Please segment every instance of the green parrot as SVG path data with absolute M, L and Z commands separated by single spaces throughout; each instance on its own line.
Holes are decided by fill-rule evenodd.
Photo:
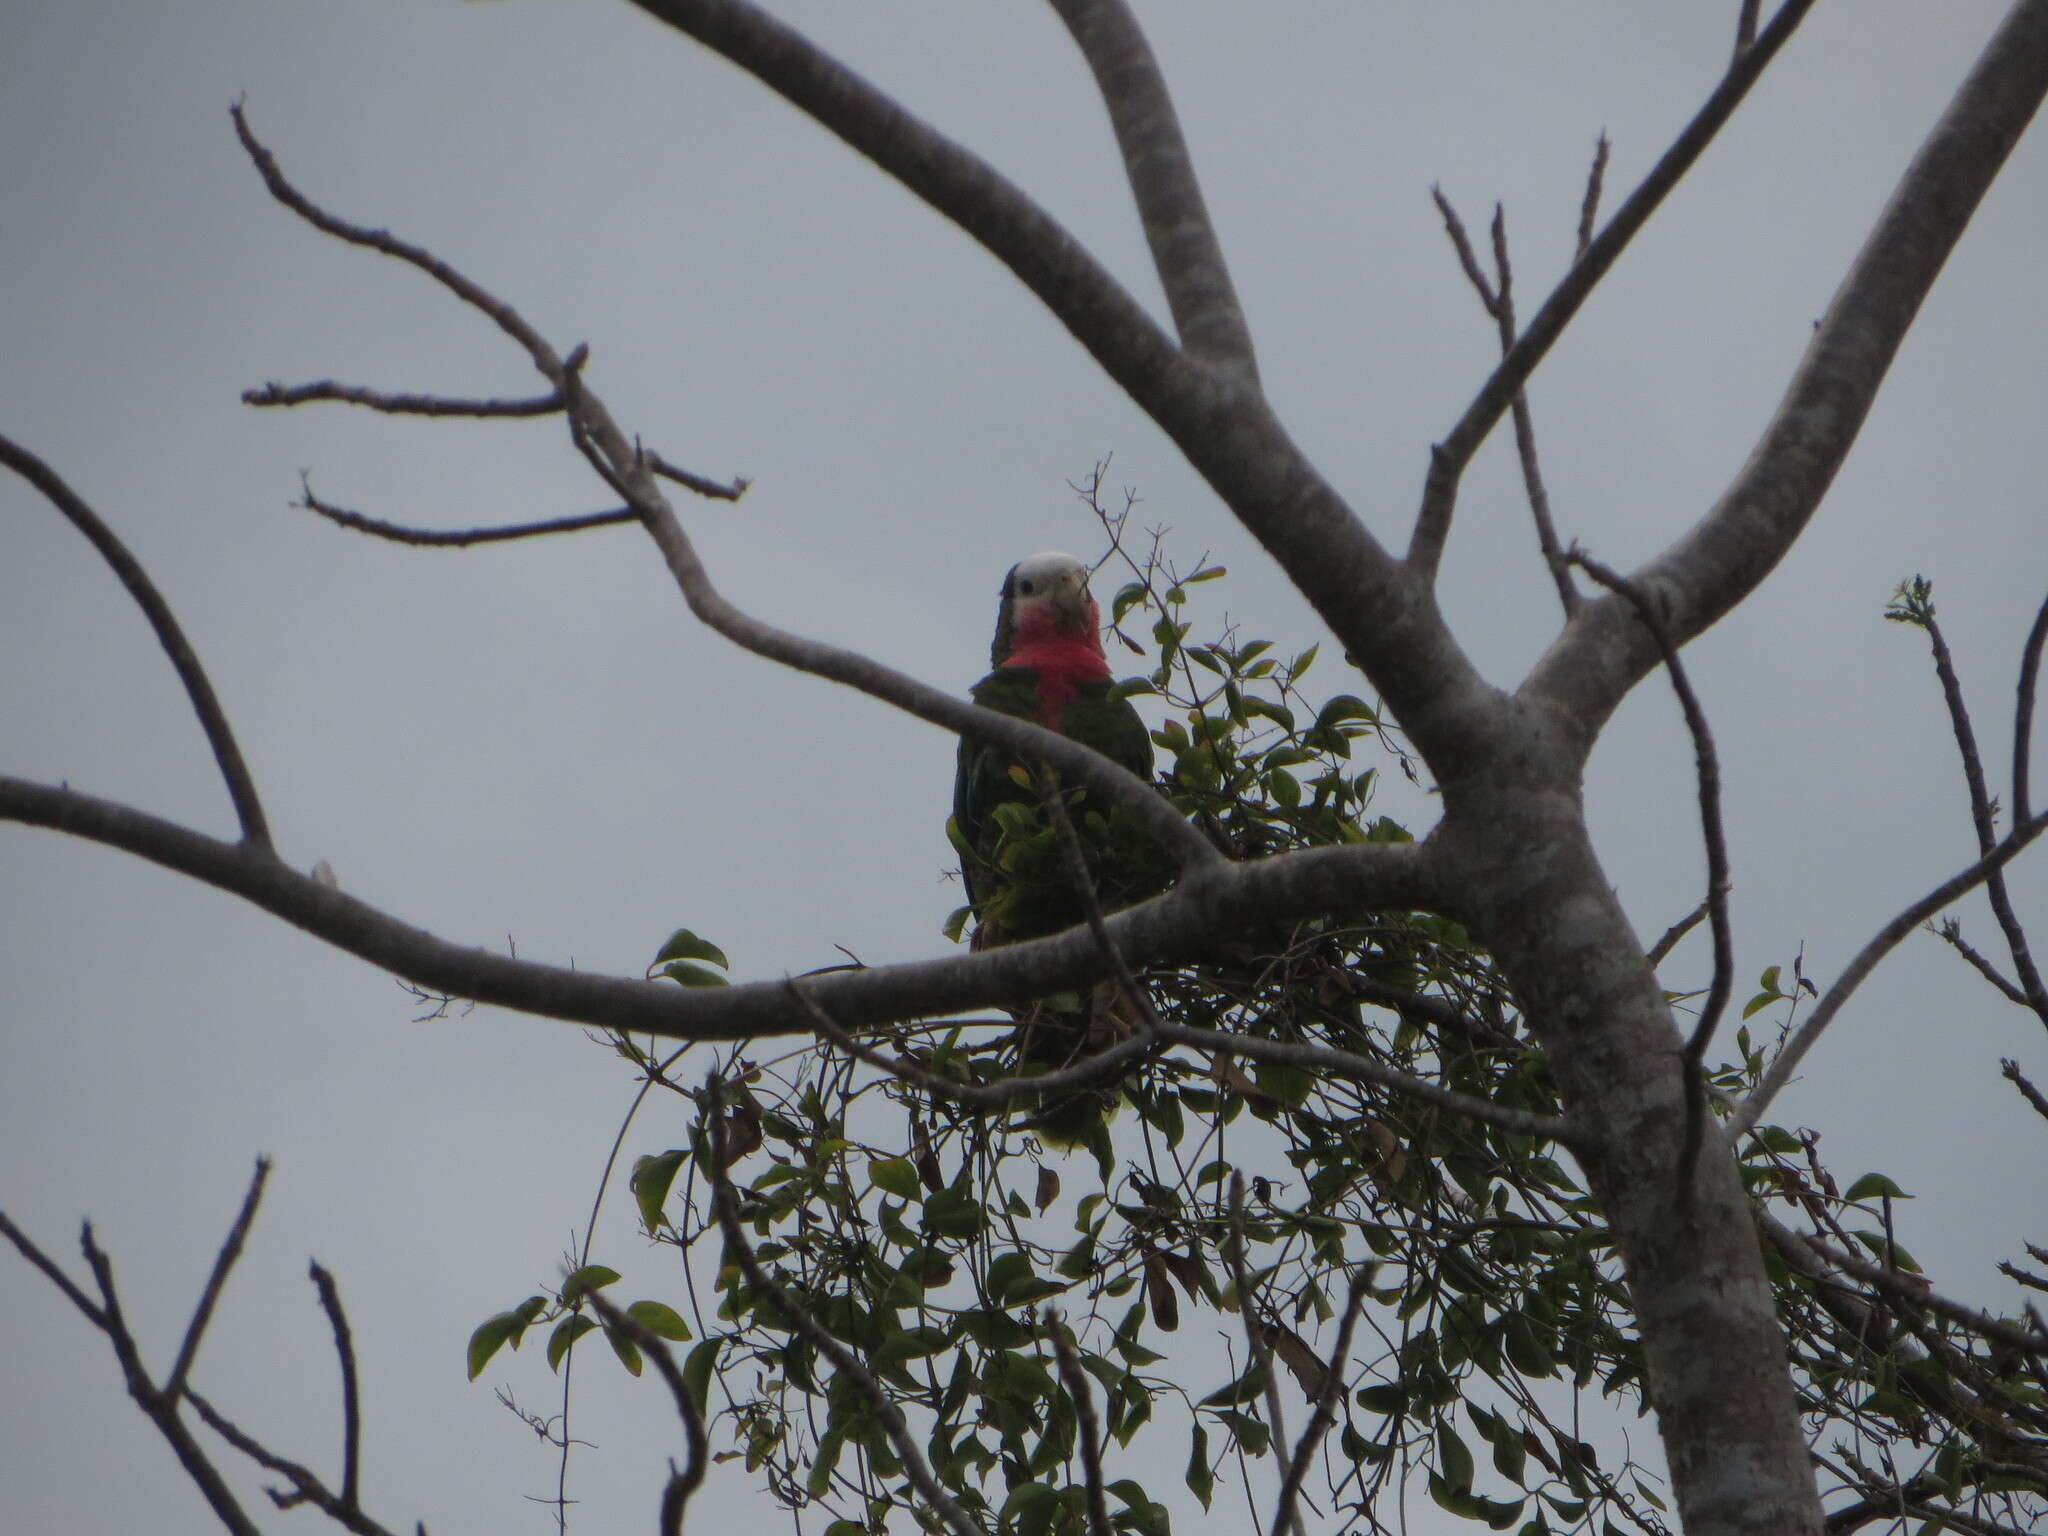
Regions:
M 1147 782 L 1152 778 L 1153 748 L 1149 732 L 1131 703 L 1117 693 L 1101 643 L 1099 613 L 1088 587 L 1088 567 L 1072 555 L 1050 551 L 1022 560 L 1005 575 L 991 658 L 993 671 L 971 689 L 976 704 L 1047 726 L 1104 754 Z M 975 949 L 1056 933 L 1083 920 L 1086 914 L 1045 815 L 1035 770 L 996 747 L 962 737 L 958 750 L 953 817 L 965 888 L 976 920 Z M 1101 906 L 1107 912 L 1152 895 L 1165 884 L 1160 853 L 1122 815 L 1101 813 L 1078 786 L 1067 789 L 1068 812 L 1082 841 Z
M 978 705 L 1044 725 L 1099 751 L 1149 783 L 1153 775 L 1152 737 L 1132 705 L 1117 692 L 1101 644 L 1099 613 L 1088 587 L 1088 566 L 1070 554 L 1045 553 L 1020 561 L 1005 577 L 991 659 L 994 670 L 971 690 Z M 952 832 L 975 925 L 973 948 L 982 949 L 1059 932 L 1085 920 L 1085 908 L 1046 811 L 1038 765 L 1025 765 L 1003 750 L 963 737 L 958 752 Z M 1026 1074 L 1056 1069 L 1127 1036 L 1134 1022 L 1114 983 L 1081 995 L 1063 994 L 1011 1012 L 1018 1022 L 1013 1066 Z M 1102 910 L 1111 912 L 1157 893 L 1171 873 L 1161 850 L 1123 813 L 1100 809 L 1085 789 L 1071 784 L 1062 790 Z M 1030 1127 L 1052 1145 L 1098 1144 L 1098 1156 L 1108 1156 L 1105 1124 L 1119 1099 L 1115 1088 L 1104 1086 L 1061 1095 L 1040 1104 Z

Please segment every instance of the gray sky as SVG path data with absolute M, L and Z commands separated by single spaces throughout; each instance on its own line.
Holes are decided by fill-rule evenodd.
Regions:
M 235 98 L 299 184 L 336 213 L 422 241 L 592 360 L 590 377 L 631 431 L 702 473 L 756 477 L 745 502 L 684 509 L 712 571 L 741 605 L 962 690 L 983 668 L 999 576 L 1022 553 L 1097 545 L 1063 484 L 1107 453 L 1188 562 L 1205 549 L 1231 566 L 1229 612 L 1286 645 L 1315 638 L 1305 608 L 1075 345 L 989 257 L 750 80 L 627 8 L 585 3 L 26 5 L 0 13 L 0 428 L 51 462 L 132 543 L 183 618 L 244 740 L 285 857 L 447 938 L 628 973 L 678 924 L 716 937 L 744 977 L 938 951 L 951 742 L 928 727 L 734 652 L 693 624 L 643 539 L 626 529 L 471 554 L 410 551 L 347 536 L 286 509 L 303 468 L 326 498 L 398 520 L 458 527 L 607 505 L 556 423 L 402 423 L 327 406 L 260 414 L 237 404 L 248 385 L 321 378 L 480 396 L 538 388 L 509 344 L 410 270 L 322 239 L 270 202 L 230 135 Z M 391 980 L 213 892 L 96 847 L 0 828 L 0 1206 L 72 1262 L 79 1214 L 95 1218 L 156 1361 L 165 1362 L 257 1151 L 278 1159 L 268 1206 L 195 1378 L 287 1452 L 331 1469 L 337 1438 L 332 1356 L 303 1271 L 311 1253 L 339 1274 L 364 1362 L 371 1507 L 390 1523 L 542 1532 L 552 1466 L 488 1387 L 547 1408 L 554 1384 L 530 1350 L 468 1385 L 460 1361 L 468 1329 L 554 1275 L 633 1085 L 573 1028 L 491 1012 L 422 1025 Z M 1525 315 L 1565 264 L 1594 134 L 1613 135 L 1610 205 L 1631 188 L 1714 82 L 1736 6 L 1319 4 L 1174 3 L 1148 12 L 1282 415 L 1382 538 L 1404 538 L 1428 454 L 1483 376 L 1495 345 L 1427 201 L 1439 181 L 1476 228 L 1506 198 Z M 1761 593 L 1690 652 L 1727 775 L 1742 981 L 1798 948 L 1824 985 L 1876 925 L 1968 859 L 1971 841 L 1953 750 L 1922 645 L 1878 615 L 1901 576 L 1932 576 L 1992 763 L 2007 762 L 2015 653 L 2048 577 L 2036 448 L 2047 390 L 2048 144 L 2024 142 L 1940 282 L 1812 531 Z M 1533 404 L 1561 529 L 1623 567 L 1661 547 L 1705 509 L 1746 455 L 1848 258 L 2000 9 L 1979 0 L 1822 6 L 1536 378 Z M 2042 1135 L 1995 1073 L 2001 1055 L 2048 1073 L 2042 1032 L 1923 938 L 1878 973 L 1778 1108 L 1821 1130 L 1838 1173 L 1881 1167 L 1922 1196 L 1900 1234 L 1954 1294 L 2011 1304 L 1989 1267 L 2041 1228 Z M 218 832 L 233 825 L 201 737 L 142 621 L 77 534 L 12 478 L 0 484 L 0 771 L 74 785 Z M 779 11 L 1024 184 L 1158 308 L 1100 107 L 1066 36 L 1043 7 L 808 2 Z M 24 1265 L 0 1261 L 0 1529 L 23 1532 L 214 1529 L 86 1326 Z M 1616 718 L 1587 786 L 1603 858 L 1646 936 L 1693 905 L 1702 881 L 1688 745 L 1656 680 Z M 1443 589 L 1463 642 L 1497 681 L 1512 683 L 1556 630 L 1504 432 L 1468 478 Z M 584 1531 L 638 1528 L 677 1439 L 656 1393 L 591 1357 L 579 1379 Z M 599 1242 L 642 1295 L 666 1284 L 616 1205 Z M 2048 861 L 2016 876 L 2020 908 L 2048 921 Z M 630 1145 L 668 1146 L 680 1125 L 657 1108 Z M 1421 829 L 1428 801 L 1394 791 L 1383 808 Z M 1703 948 L 1666 969 L 1674 986 L 1700 980 Z

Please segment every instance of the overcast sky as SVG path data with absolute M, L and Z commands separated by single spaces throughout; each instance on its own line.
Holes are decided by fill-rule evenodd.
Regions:
M 425 242 L 571 347 L 628 430 L 705 475 L 755 477 L 744 503 L 683 508 L 711 570 L 742 606 L 961 690 L 983 670 L 999 579 L 1026 552 L 1100 545 L 1064 484 L 1108 453 L 1184 561 L 1222 559 L 1230 615 L 1287 646 L 1316 638 L 1305 607 L 1065 333 L 964 237 L 747 78 L 629 8 L 581 0 L 11 4 L 0 21 L 0 429 L 54 464 L 132 545 L 180 613 L 241 734 L 286 859 L 449 939 L 630 974 L 678 924 L 715 937 L 743 977 L 939 952 L 951 742 L 931 728 L 735 652 L 693 624 L 646 542 L 629 529 L 464 554 L 407 550 L 346 535 L 287 509 L 303 468 L 326 498 L 382 516 L 451 528 L 608 505 L 557 423 L 406 423 L 330 407 L 251 412 L 243 388 L 316 377 L 478 396 L 534 392 L 522 356 L 415 272 L 320 238 L 269 200 L 229 132 L 236 98 L 301 187 L 338 214 Z M 91 1214 L 161 1367 L 259 1151 L 277 1158 L 271 1197 L 194 1379 L 288 1453 L 332 1470 L 337 1439 L 332 1356 L 303 1269 L 314 1254 L 339 1275 L 364 1362 L 370 1506 L 393 1526 L 544 1532 L 552 1465 L 489 1388 L 548 1409 L 554 1384 L 531 1350 L 465 1383 L 468 1329 L 556 1275 L 633 1084 L 573 1027 L 486 1011 L 426 1024 L 390 979 L 216 893 L 106 850 L 0 827 L 0 1206 L 74 1266 L 77 1218 Z M 1524 315 L 1563 268 L 1595 134 L 1614 138 L 1610 204 L 1635 183 L 1710 88 L 1727 55 L 1736 5 L 1299 3 L 1262 7 L 1178 0 L 1145 6 L 1278 403 L 1293 432 L 1383 539 L 1404 540 L 1429 450 L 1483 378 L 1495 345 L 1428 203 L 1439 182 L 1476 228 L 1506 199 Z M 1932 577 L 1992 764 L 2008 761 L 2015 654 L 2048 577 L 2038 445 L 2048 394 L 2048 144 L 2024 141 L 1941 279 L 1821 515 L 1769 584 L 1691 652 L 1726 774 L 1742 980 L 1799 948 L 1823 985 L 1891 913 L 1967 861 L 1973 847 L 1952 745 L 1919 637 L 1878 617 L 1900 577 Z M 1532 398 L 1560 528 L 1624 568 L 1663 546 L 1706 509 L 1745 457 L 1849 257 L 2002 8 L 1982 0 L 1853 0 L 1817 12 L 1537 376 Z M 2006 1055 L 2048 1080 L 2043 1032 L 1923 937 L 1879 972 L 1776 1112 L 1819 1129 L 1838 1173 L 1880 1167 L 1921 1196 L 1900 1234 L 1954 1294 L 2011 1306 L 1990 1266 L 2043 1229 L 2043 1135 L 1996 1073 Z M 83 541 L 20 482 L 0 486 L 0 772 L 70 784 L 223 834 L 233 823 L 202 739 L 146 626 Z M 778 9 L 1039 197 L 1160 311 L 1099 101 L 1046 7 L 803 0 Z M 37 1275 L 0 1258 L 0 1529 L 24 1533 L 217 1528 L 122 1390 L 108 1350 Z M 1646 937 L 1693 906 L 1702 884 L 1688 745 L 1659 679 L 1625 706 L 1592 764 L 1587 792 L 1602 858 Z M 1470 474 L 1444 572 L 1444 600 L 1468 652 L 1511 685 L 1556 631 L 1504 432 Z M 579 1379 L 581 1530 L 643 1529 L 676 1432 L 658 1392 L 592 1360 Z M 613 1204 L 598 1245 L 646 1294 L 665 1281 Z M 2014 879 L 2048 943 L 2048 857 Z M 681 1125 L 659 1106 L 629 1146 L 671 1145 Z M 1426 828 L 1427 797 L 1391 789 L 1385 811 Z M 1674 987 L 1702 979 L 1703 946 L 1666 968 Z M 1331 653 L 1314 682 L 1354 688 Z

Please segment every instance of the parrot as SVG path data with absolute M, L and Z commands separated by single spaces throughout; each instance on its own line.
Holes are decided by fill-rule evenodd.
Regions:
M 1070 553 L 1046 552 L 1019 561 L 1004 577 L 989 674 L 970 690 L 977 705 L 1041 724 L 1093 748 L 1149 783 L 1153 775 L 1153 740 L 1137 711 L 1115 686 L 1101 643 L 1099 610 L 1089 591 L 1089 567 Z M 963 736 L 959 744 L 951 828 L 975 928 L 971 945 L 981 950 L 1058 932 L 1085 920 L 1085 909 L 1045 811 L 1038 767 L 1025 765 L 1004 750 Z M 1169 882 L 1165 857 L 1124 814 L 1098 808 L 1078 785 L 1062 790 L 1102 910 L 1113 911 L 1154 894 Z M 1059 995 L 1018 1011 L 1018 1065 L 1027 1072 L 1057 1068 L 1129 1032 L 1113 982 L 1082 997 Z M 1043 1107 L 1032 1128 L 1057 1146 L 1097 1139 L 1117 1095 L 1095 1088 Z

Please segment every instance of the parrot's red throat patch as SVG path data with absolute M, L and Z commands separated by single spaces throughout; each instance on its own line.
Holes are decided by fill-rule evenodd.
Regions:
M 1093 636 L 1053 636 L 1035 639 L 1014 649 L 1004 663 L 1004 669 L 1029 669 L 1037 673 L 1037 714 L 1039 723 L 1058 730 L 1065 709 L 1084 683 L 1109 681 L 1111 675 L 1105 658 Z

